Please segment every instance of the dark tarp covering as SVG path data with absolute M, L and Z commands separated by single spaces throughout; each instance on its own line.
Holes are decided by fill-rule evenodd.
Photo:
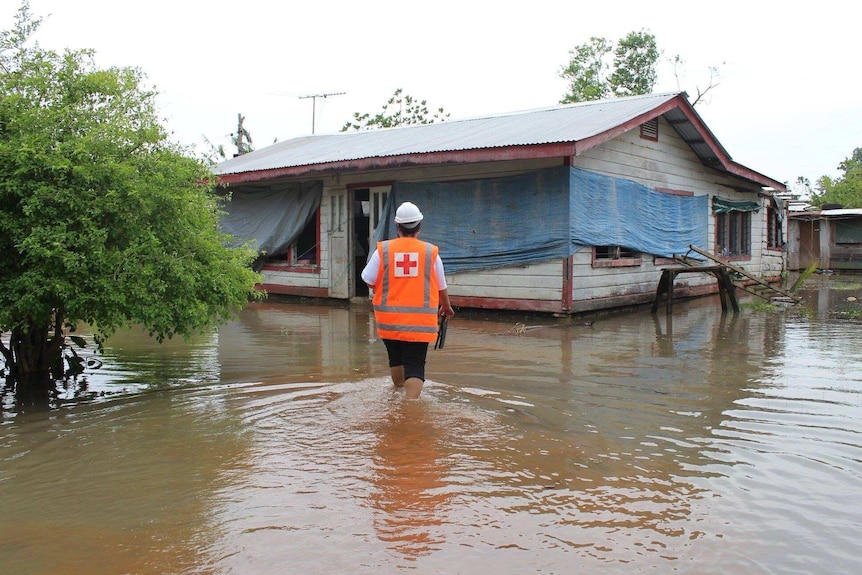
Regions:
M 224 206 L 224 212 L 220 221 L 220 229 L 237 239 L 237 246 L 250 240 L 254 248 L 263 255 L 282 253 L 294 242 L 319 208 L 322 195 L 322 182 L 317 181 L 263 189 L 227 188 L 231 196 Z M 255 269 L 260 267 L 263 256 L 255 264 Z
M 380 225 L 375 234 L 375 241 L 394 237 L 394 210 L 403 200 L 417 203 L 424 215 L 421 237 L 439 246 L 447 271 L 453 273 L 522 265 L 565 258 L 585 246 L 618 245 L 640 252 L 666 257 L 688 252 L 690 245 L 707 245 L 708 196 L 686 196 L 666 194 L 632 181 L 598 174 L 577 168 L 558 167 L 507 177 L 449 182 L 395 183 L 389 196 Z
M 759 203 L 754 201 L 735 201 L 722 199 L 716 196 L 717 197 L 713 197 L 713 203 L 712 205 L 713 213 L 720 214 L 728 213 L 734 211 L 745 212 L 758 211 L 761 207 Z

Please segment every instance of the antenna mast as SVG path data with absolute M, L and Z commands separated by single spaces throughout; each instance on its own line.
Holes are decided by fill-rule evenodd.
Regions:
M 326 98 L 330 96 L 342 95 L 346 92 L 340 92 L 336 93 L 326 93 L 310 95 L 303 96 L 299 96 L 299 99 L 313 98 L 313 105 L 312 128 L 312 134 L 316 133 L 315 132 L 316 100 L 318 98 Z

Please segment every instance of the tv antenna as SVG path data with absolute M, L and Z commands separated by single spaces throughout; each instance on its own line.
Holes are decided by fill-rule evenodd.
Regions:
M 316 99 L 321 98 L 326 99 L 327 97 L 341 95 L 345 94 L 345 92 L 340 92 L 336 93 L 327 93 L 299 96 L 299 99 L 303 99 L 312 98 L 313 102 L 312 129 L 312 134 L 316 133 L 315 132 L 316 112 Z

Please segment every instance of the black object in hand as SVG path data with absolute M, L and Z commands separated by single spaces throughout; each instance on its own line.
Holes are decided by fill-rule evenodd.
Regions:
M 448 318 L 445 316 L 439 316 L 438 323 L 438 335 L 434 347 L 435 350 L 439 349 L 443 349 L 445 342 L 448 322 Z

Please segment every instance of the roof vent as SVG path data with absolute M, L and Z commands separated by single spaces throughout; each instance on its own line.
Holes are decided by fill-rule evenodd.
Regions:
M 654 118 L 643 123 L 640 127 L 640 138 L 646 139 L 654 141 L 658 141 L 658 118 Z
M 641 138 L 647 140 L 651 140 L 654 142 L 658 142 L 658 118 L 653 118 L 652 120 L 648 120 L 641 125 Z

